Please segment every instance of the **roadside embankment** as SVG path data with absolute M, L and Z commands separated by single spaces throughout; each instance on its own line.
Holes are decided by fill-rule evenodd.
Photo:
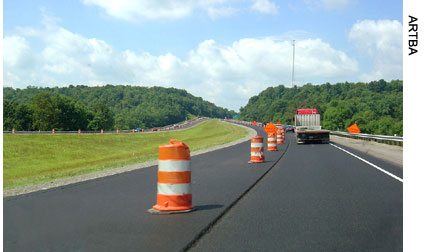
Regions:
M 196 132 L 190 133 L 183 131 L 176 131 L 183 135 L 176 135 L 171 132 L 155 134 L 148 134 L 154 136 L 166 135 L 161 137 L 164 145 L 168 140 L 174 137 L 178 137 L 179 140 L 183 139 L 189 146 L 193 146 L 191 153 L 192 157 L 198 155 L 208 152 L 228 147 L 247 141 L 253 136 L 256 135 L 256 131 L 250 128 L 240 125 L 232 124 L 225 122 L 225 128 L 230 131 L 228 135 L 222 135 L 223 131 L 215 132 L 220 135 L 216 137 L 214 131 L 222 123 L 216 120 L 213 120 L 209 122 L 205 122 L 199 125 L 202 128 L 192 127 L 192 130 L 196 130 Z M 23 194 L 67 185 L 95 179 L 103 177 L 131 171 L 152 166 L 157 164 L 157 160 L 151 160 L 156 158 L 158 146 L 158 143 L 154 143 L 153 150 L 149 150 L 153 153 L 150 161 L 140 162 L 135 164 L 125 165 L 117 165 L 118 168 L 113 168 L 96 171 L 84 174 L 71 175 L 65 178 L 51 179 L 51 181 L 45 181 L 36 184 L 17 187 L 12 189 L 4 190 L 3 196 L 5 197 Z M 138 145 L 141 145 L 148 140 L 139 139 Z M 130 141 L 127 137 L 125 141 Z M 245 129 L 241 132 L 241 128 Z M 137 136 L 141 136 L 144 134 L 140 134 Z M 151 137 L 150 141 L 154 141 Z M 113 146 L 109 145 L 111 149 Z
M 403 167 L 403 148 L 399 146 L 394 145 L 390 145 L 379 143 L 372 141 L 367 141 L 356 139 L 334 136 L 336 135 L 331 135 L 330 140 L 335 143 L 355 149 L 364 153 L 375 157 L 380 159 L 391 163 L 401 168 Z

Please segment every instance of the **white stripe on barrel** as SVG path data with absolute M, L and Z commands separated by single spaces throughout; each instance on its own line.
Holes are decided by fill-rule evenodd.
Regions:
M 158 170 L 161 171 L 171 172 L 186 171 L 190 171 L 190 161 L 188 160 L 178 160 L 174 161 L 170 160 L 158 160 Z
M 158 194 L 167 195 L 176 195 L 191 194 L 191 185 L 190 183 L 186 184 L 169 184 L 157 183 L 157 186 Z

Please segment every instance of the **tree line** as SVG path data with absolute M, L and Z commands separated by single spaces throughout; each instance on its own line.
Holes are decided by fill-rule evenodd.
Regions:
M 300 87 L 291 87 L 287 88 L 282 85 L 275 87 L 270 87 L 263 91 L 259 94 L 250 98 L 248 104 L 244 107 L 240 108 L 240 116 L 241 120 L 266 122 L 273 121 L 280 121 L 286 124 L 293 124 L 293 119 L 296 109 L 303 108 L 317 108 L 321 115 L 322 125 L 325 129 L 340 131 L 347 131 L 345 129 L 356 122 L 362 133 L 386 135 L 403 135 L 403 80 L 394 80 L 387 82 L 382 80 L 365 83 L 339 83 L 333 84 L 327 83 L 320 85 L 307 84 Z
M 13 128 L 18 131 L 45 130 L 53 129 L 67 131 L 74 131 L 78 129 L 87 130 L 101 130 L 145 128 L 160 127 L 176 123 L 197 116 L 222 118 L 235 116 L 236 112 L 219 107 L 199 97 L 196 97 L 184 90 L 174 88 L 126 86 L 122 85 L 109 85 L 98 87 L 92 87 L 81 85 L 75 86 L 71 85 L 67 87 L 39 87 L 29 86 L 24 89 L 16 89 L 9 87 L 3 87 L 3 130 L 9 131 Z

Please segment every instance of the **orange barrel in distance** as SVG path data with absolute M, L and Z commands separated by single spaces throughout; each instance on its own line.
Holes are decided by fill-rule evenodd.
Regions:
M 263 137 L 257 136 L 255 136 L 251 138 L 251 159 L 249 163 L 260 163 L 265 161 L 264 154 L 264 148 L 263 141 Z
M 277 132 L 277 144 L 284 144 L 283 134 L 283 130 L 282 129 L 278 129 Z
M 187 212 L 193 210 L 192 201 L 191 185 L 190 156 L 190 151 L 187 145 L 174 139 L 175 140 L 170 140 L 170 144 L 159 146 L 158 174 L 157 193 L 157 204 L 153 206 L 153 211 L 164 212 Z
M 277 134 L 275 133 L 268 133 L 268 137 L 267 148 L 268 151 L 277 151 L 277 137 L 276 139 Z

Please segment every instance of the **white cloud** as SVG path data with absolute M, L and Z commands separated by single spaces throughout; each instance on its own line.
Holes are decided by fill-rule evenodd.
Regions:
M 196 1 L 190 1 L 180 2 L 171 0 L 161 1 L 155 1 L 145 0 L 141 1 L 135 0 L 84 0 L 83 2 L 87 5 L 95 5 L 104 9 L 107 14 L 119 19 L 122 19 L 128 21 L 136 21 L 141 18 L 152 19 L 178 19 L 190 15 L 196 5 Z
M 376 21 L 372 20 L 362 20 L 353 25 L 349 33 L 349 38 L 359 50 L 361 56 L 369 59 L 372 63 L 373 67 L 373 71 L 360 76 L 361 81 L 368 81 L 380 79 L 382 78 L 386 80 L 397 79 L 402 79 L 402 24 L 396 20 L 380 20 Z
M 278 6 L 273 2 L 268 1 L 270 0 L 253 0 L 253 5 L 252 3 L 251 9 L 264 14 L 277 14 L 278 12 Z
M 209 7 L 206 9 L 209 16 L 213 19 L 219 18 L 222 17 L 228 17 L 233 15 L 238 12 L 238 9 L 231 7 L 227 6 L 229 7 Z
M 181 1 L 171 0 L 156 1 L 148 0 L 83 0 L 83 4 L 97 6 L 105 10 L 107 14 L 118 19 L 121 19 L 126 21 L 137 22 L 143 19 L 149 19 L 153 20 L 158 19 L 166 19 L 171 20 L 183 18 L 190 16 L 197 9 L 205 10 L 209 16 L 214 18 L 230 16 L 236 13 L 237 9 L 233 7 L 224 5 L 227 3 L 233 1 L 225 0 L 200 0 L 202 1 L 192 0 Z
M 307 5 L 311 8 L 315 8 L 313 9 L 320 8 L 324 8 L 328 10 L 342 9 L 347 8 L 351 5 L 356 1 L 358 0 L 304 0 Z
M 89 6 L 97 6 L 104 10 L 106 14 L 118 19 L 131 22 L 139 22 L 142 20 L 156 20 L 160 19 L 167 20 L 174 20 L 189 17 L 196 11 L 200 10 L 208 14 L 209 17 L 213 19 L 232 16 L 237 13 L 249 10 L 249 8 L 243 7 L 242 2 L 251 2 L 250 9 L 263 14 L 278 14 L 278 6 L 269 0 L 206 0 L 180 0 L 182 1 L 172 0 L 155 1 L 149 0 L 83 0 L 83 3 Z
M 244 38 L 227 45 L 217 43 L 213 40 L 205 40 L 188 53 L 187 58 L 183 59 L 169 53 L 157 56 L 152 55 L 148 52 L 135 52 L 130 50 L 118 51 L 105 41 L 94 38 L 87 38 L 63 28 L 51 22 L 43 29 L 39 30 L 28 28 L 17 29 L 20 36 L 8 36 L 4 38 L 4 85 L 23 88 L 28 85 L 45 86 L 80 85 L 129 84 L 134 85 L 175 87 L 185 89 L 196 96 L 200 96 L 221 106 L 237 110 L 246 104 L 249 98 L 272 85 L 285 84 L 290 86 L 292 63 L 292 43 L 288 40 L 270 38 Z M 303 84 L 307 82 L 318 83 L 338 81 L 344 81 L 356 75 L 358 70 L 357 62 L 347 56 L 344 52 L 334 49 L 328 44 L 319 39 L 304 39 L 296 42 L 296 84 Z M 42 49 L 35 50 L 27 38 L 41 41 Z

